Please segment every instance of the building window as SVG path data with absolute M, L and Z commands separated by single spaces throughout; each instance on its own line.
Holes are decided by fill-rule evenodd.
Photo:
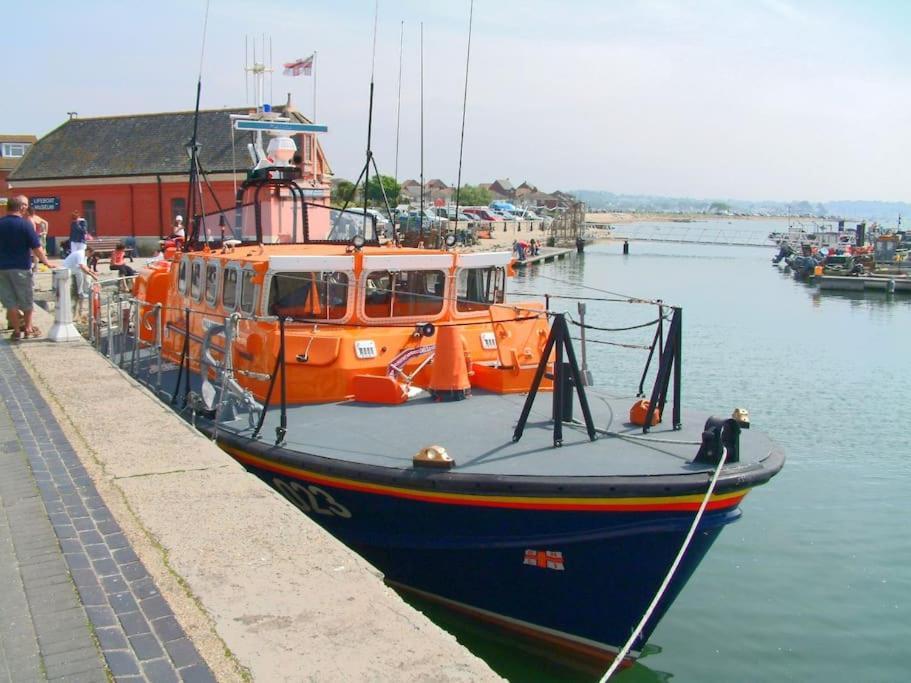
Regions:
M 86 220 L 88 232 L 93 235 L 97 235 L 96 212 L 96 202 L 93 200 L 84 200 L 82 203 L 82 215 Z
M 2 157 L 15 158 L 23 157 L 29 148 L 30 147 L 30 143 L 7 142 L 2 144 Z
M 188 224 L 186 213 L 186 199 L 182 197 L 178 198 L 172 198 L 170 203 L 171 207 L 170 216 L 171 224 L 174 223 L 176 216 L 181 215 L 184 219 L 184 225 Z

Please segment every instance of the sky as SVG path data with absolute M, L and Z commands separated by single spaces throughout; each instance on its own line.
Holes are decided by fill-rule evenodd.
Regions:
M 336 176 L 353 179 L 360 173 L 365 156 L 371 71 L 375 85 L 372 147 L 380 173 L 418 179 L 421 171 L 421 117 L 423 89 L 423 174 L 454 185 L 458 174 L 466 63 L 468 80 L 462 182 L 473 184 L 507 177 L 516 185 L 526 180 L 545 191 L 587 189 L 633 194 L 782 201 L 853 199 L 911 201 L 911 46 L 911 1 L 876 0 L 475 0 L 469 61 L 469 1 L 379 0 L 375 62 L 373 58 L 374 0 L 208 0 L 190 0 L 158 0 L 150 2 L 44 0 L 21 7 L 16 23 L 26 29 L 5 32 L 5 64 L 19 88 L 8 88 L 0 114 L 0 132 L 46 134 L 64 122 L 72 110 L 85 117 L 193 109 L 200 74 L 202 108 L 236 107 L 255 103 L 244 72 L 246 45 L 266 43 L 265 58 L 277 69 L 266 87 L 267 100 L 282 104 L 288 96 L 305 115 L 313 115 L 314 77 L 283 77 L 281 64 L 316 52 L 316 119 L 330 130 L 320 138 Z M 398 101 L 400 44 L 402 49 L 401 105 Z M 421 27 L 423 22 L 423 88 L 421 84 Z

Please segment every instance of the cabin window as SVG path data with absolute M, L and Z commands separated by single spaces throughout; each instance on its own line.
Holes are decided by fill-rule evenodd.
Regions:
M 493 304 L 502 303 L 504 299 L 505 283 L 505 269 L 501 267 L 488 267 L 486 268 L 478 268 L 464 269 L 459 271 L 456 278 L 456 309 L 460 312 L 468 312 L 486 309 Z
M 209 262 L 206 266 L 206 276 L 205 297 L 208 304 L 213 306 L 216 304 L 218 291 L 218 276 L 219 264 L 216 262 Z
M 178 273 L 178 290 L 182 295 L 186 295 L 187 283 L 188 258 L 183 258 L 180 263 Z
M 365 295 L 365 313 L 367 317 L 375 318 L 396 317 L 417 317 L 426 318 L 439 314 L 443 309 L 445 285 L 445 275 L 443 271 L 435 270 L 420 270 L 418 271 L 376 271 L 369 274 L 366 280 Z
M 242 276 L 240 306 L 243 312 L 250 314 L 254 313 L 256 295 L 256 288 L 253 282 L 254 271 L 250 270 L 244 270 Z
M 239 272 L 236 267 L 230 267 L 225 269 L 223 277 L 222 300 L 223 307 L 227 310 L 231 311 L 235 310 L 237 303 L 237 294 L 238 276 Z
M 202 261 L 197 259 L 192 261 L 191 265 L 190 284 L 190 294 L 192 298 L 198 301 L 201 297 L 202 269 Z
M 270 283 L 269 296 L 269 314 L 298 318 L 333 320 L 345 318 L 347 310 L 349 277 L 345 272 L 288 272 L 274 275 Z

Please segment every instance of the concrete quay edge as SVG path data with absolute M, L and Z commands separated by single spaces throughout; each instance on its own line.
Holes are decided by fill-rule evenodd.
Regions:
M 17 343 L 15 352 L 61 424 L 101 496 L 198 651 L 220 681 L 364 680 L 477 681 L 502 680 L 484 663 L 383 584 L 381 573 L 322 529 L 176 415 L 147 390 L 100 355 L 85 341 L 58 343 L 31 339 Z M 36 306 L 35 323 L 46 330 L 52 325 L 52 316 Z

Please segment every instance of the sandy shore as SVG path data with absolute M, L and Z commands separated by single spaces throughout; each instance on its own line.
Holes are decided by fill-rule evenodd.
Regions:
M 644 213 L 622 212 L 591 212 L 586 214 L 586 221 L 591 223 L 624 224 L 639 222 L 684 222 L 707 221 L 763 221 L 784 219 L 787 217 L 769 216 L 732 216 L 692 213 Z

